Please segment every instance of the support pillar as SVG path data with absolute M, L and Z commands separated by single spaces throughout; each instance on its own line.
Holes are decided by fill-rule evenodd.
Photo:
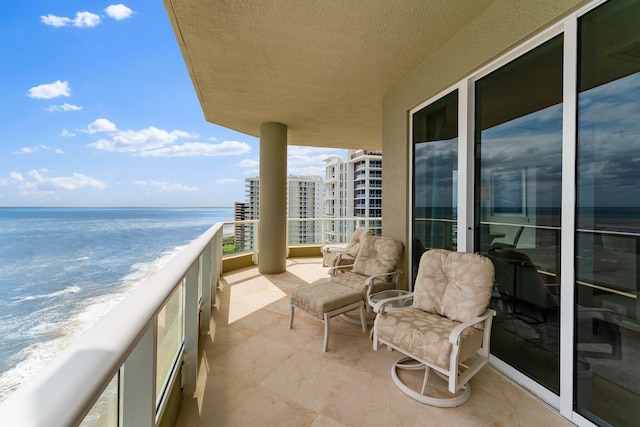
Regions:
M 286 215 L 287 175 L 287 128 L 284 124 L 272 122 L 261 123 L 260 130 L 259 223 L 259 246 L 258 269 L 261 274 L 274 274 L 286 271 L 286 259 L 287 249 L 286 232 L 287 228 Z

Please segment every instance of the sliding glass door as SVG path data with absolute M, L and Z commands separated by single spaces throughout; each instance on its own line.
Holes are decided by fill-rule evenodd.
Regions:
M 413 222 L 412 260 L 414 279 L 421 254 L 427 249 L 438 248 L 457 250 L 457 194 L 458 154 L 458 91 L 454 91 L 422 109 L 413 115 Z
M 475 250 L 488 256 L 495 265 L 495 284 L 490 306 L 498 312 L 492 329 L 491 351 L 497 357 L 559 395 L 560 242 L 562 163 L 563 36 L 559 35 L 477 81 L 475 87 Z
M 579 19 L 578 124 L 577 157 L 576 277 L 574 385 L 576 411 L 600 424 L 604 421 L 613 425 L 637 425 L 640 405 L 640 306 L 638 302 L 638 292 L 640 285 L 640 1 L 610 1 Z

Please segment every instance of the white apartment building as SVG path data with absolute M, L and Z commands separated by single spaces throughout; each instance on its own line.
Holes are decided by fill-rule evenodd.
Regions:
M 347 160 L 337 156 L 332 156 L 326 159 L 325 194 L 325 217 L 336 218 L 354 217 L 369 218 L 382 218 L 382 151 L 354 150 L 348 150 Z M 352 221 L 338 221 L 327 223 L 326 229 L 326 239 L 330 242 L 344 242 L 353 231 L 354 225 Z M 367 227 L 373 229 L 377 234 L 381 234 L 381 221 L 377 220 L 366 223 Z
M 324 214 L 324 197 L 325 187 L 321 176 L 292 176 L 287 177 L 287 218 L 322 218 Z M 321 242 L 321 224 L 314 221 L 289 221 L 289 244 L 305 244 Z M 245 178 L 245 202 L 247 206 L 244 208 L 245 220 L 259 220 L 259 177 Z M 254 227 L 245 227 L 245 241 L 249 242 L 253 241 Z

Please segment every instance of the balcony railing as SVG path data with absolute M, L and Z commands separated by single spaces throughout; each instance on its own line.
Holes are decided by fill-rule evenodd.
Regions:
M 138 427 L 159 425 L 176 389 L 187 393 L 195 391 L 198 372 L 198 335 L 209 330 L 211 315 L 211 303 L 221 275 L 223 254 L 253 253 L 254 263 L 257 259 L 258 221 L 235 221 L 216 224 L 195 240 L 162 269 L 144 282 L 118 305 L 63 351 L 47 366 L 0 404 L 0 425 L 30 427 L 43 426 L 89 426 Z M 288 219 L 289 228 L 297 229 L 303 223 L 310 232 L 307 239 L 297 244 L 318 245 L 348 241 L 357 227 L 380 224 L 381 218 L 324 218 L 320 219 Z M 240 239 L 246 244 L 241 248 L 236 247 L 238 227 L 250 229 L 251 239 Z M 344 230 L 338 235 L 332 230 Z

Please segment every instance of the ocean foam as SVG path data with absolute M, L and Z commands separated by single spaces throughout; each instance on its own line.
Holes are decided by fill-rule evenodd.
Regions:
M 175 258 L 188 245 L 183 245 L 163 253 L 153 261 L 134 264 L 130 273 L 123 278 L 113 292 L 98 296 L 88 298 L 82 301 L 82 307 L 68 319 L 58 322 L 45 320 L 24 331 L 29 335 L 38 335 L 41 339 L 49 335 L 54 335 L 54 337 L 29 345 L 12 358 L 20 360 L 15 367 L 4 372 L 0 373 L 0 401 L 4 400 L 9 394 L 34 375 L 55 357 L 57 353 L 65 348 L 76 338 L 86 331 L 142 283 Z M 61 291 L 21 298 L 22 301 L 44 298 L 53 298 L 62 296 L 66 294 L 79 292 L 82 288 L 78 286 L 70 286 Z M 38 315 L 38 318 L 47 317 Z
M 52 293 L 36 295 L 32 295 L 24 297 L 15 297 L 11 299 L 17 303 L 34 300 L 41 299 L 53 298 L 61 296 L 67 294 L 80 292 L 81 288 L 77 286 L 70 286 L 62 290 L 53 292 Z

